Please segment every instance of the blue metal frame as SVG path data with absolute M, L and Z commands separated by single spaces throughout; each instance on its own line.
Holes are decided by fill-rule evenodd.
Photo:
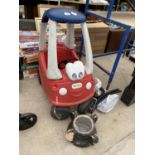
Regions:
M 111 16 L 111 12 L 112 14 L 113 7 L 115 0 L 110 0 L 110 5 L 109 5 L 106 18 L 108 18 L 108 20 Z
M 108 83 L 106 89 L 108 90 L 113 79 L 118 66 L 119 61 L 122 54 L 125 50 L 124 51 L 125 44 L 127 40 L 128 34 L 132 31 L 134 30 L 130 28 L 132 27 L 130 26 L 117 21 L 110 19 L 112 13 L 113 7 L 115 0 L 110 0 L 110 6 L 109 4 L 108 9 L 106 17 L 99 15 L 96 14 L 90 11 L 88 11 L 89 5 L 89 0 L 86 0 L 85 9 L 85 15 L 87 16 L 92 15 L 90 16 L 94 16 L 107 22 L 110 23 L 114 24 L 121 27 L 125 29 L 121 42 L 118 52 L 114 51 L 106 53 L 96 55 L 92 56 L 95 58 L 96 57 L 106 56 L 114 54 L 117 54 L 116 57 L 115 61 L 112 68 L 111 72 L 108 71 L 94 61 L 94 64 L 107 74 L 109 77 Z M 81 37 L 81 43 L 80 52 L 80 56 L 84 55 L 86 54 L 82 53 L 83 45 L 83 37 Z M 128 50 L 130 49 L 125 49 Z

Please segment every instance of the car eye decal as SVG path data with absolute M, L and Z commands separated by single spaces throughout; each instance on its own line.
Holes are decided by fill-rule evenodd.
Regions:
M 85 68 L 82 62 L 80 61 L 76 61 L 73 63 L 67 63 L 65 69 L 66 72 L 69 79 L 73 81 L 77 80 L 81 80 L 84 76 L 85 74 Z
M 83 73 L 81 72 L 80 71 L 78 76 L 80 80 L 81 79 L 83 78 Z
M 76 70 L 73 63 L 67 63 L 65 67 L 65 70 L 69 79 L 73 81 L 77 80 L 77 77 Z
M 78 80 L 80 80 L 84 77 L 85 73 L 85 68 L 82 62 L 81 61 L 78 61 L 74 62 L 74 64 L 76 67 L 77 72 L 76 72 L 78 76 L 78 78 L 77 76 Z
M 77 13 L 73 12 L 71 12 L 72 15 L 77 16 Z
M 72 74 L 72 79 L 77 80 L 77 74 L 75 73 Z
M 67 16 L 74 15 L 72 16 L 77 16 L 77 13 L 76 13 L 72 11 L 70 12 L 64 12 L 64 15 Z
M 70 16 L 72 14 L 68 12 L 64 12 L 65 17 L 66 16 Z

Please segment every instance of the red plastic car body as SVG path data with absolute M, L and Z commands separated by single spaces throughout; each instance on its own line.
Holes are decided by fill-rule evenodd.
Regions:
M 44 90 L 49 100 L 51 105 L 64 107 L 68 106 L 72 106 L 76 105 L 81 104 L 93 97 L 95 92 L 94 88 L 94 84 L 95 82 L 93 77 L 92 74 L 89 75 L 85 73 L 85 75 L 83 79 L 74 81 L 70 80 L 67 75 L 64 68 L 60 70 L 62 75 L 62 78 L 58 80 L 51 80 L 47 78 L 47 73 L 46 75 L 47 67 L 47 50 L 43 50 L 45 51 L 40 51 L 39 56 L 39 73 L 42 87 Z M 57 44 L 57 54 L 58 64 L 63 60 L 67 58 L 74 58 L 78 59 L 78 56 L 77 56 L 75 51 L 70 49 L 69 49 L 62 44 Z M 65 95 L 60 95 L 59 90 L 62 88 L 66 88 L 67 90 L 67 94 Z M 88 82 L 91 83 L 92 87 L 88 90 L 87 88 L 86 90 L 86 85 Z M 73 62 L 73 61 L 74 60 L 70 61 Z

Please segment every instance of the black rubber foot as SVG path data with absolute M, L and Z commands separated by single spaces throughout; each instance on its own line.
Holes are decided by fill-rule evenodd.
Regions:
M 19 114 L 19 130 L 25 130 L 30 128 L 36 124 L 37 120 L 37 116 L 35 114 L 31 113 L 27 113 L 23 114 Z
M 127 87 L 127 89 L 126 87 L 121 97 L 121 101 L 126 105 L 129 106 L 133 104 L 134 102 L 135 94 L 135 90 L 131 89 Z

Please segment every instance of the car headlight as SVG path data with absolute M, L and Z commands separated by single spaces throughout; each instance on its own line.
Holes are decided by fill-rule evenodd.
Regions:
M 92 86 L 91 82 L 88 82 L 86 85 L 86 89 L 89 90 L 90 90 Z
M 65 88 L 60 88 L 59 90 L 59 94 L 63 96 L 67 94 L 67 89 Z

